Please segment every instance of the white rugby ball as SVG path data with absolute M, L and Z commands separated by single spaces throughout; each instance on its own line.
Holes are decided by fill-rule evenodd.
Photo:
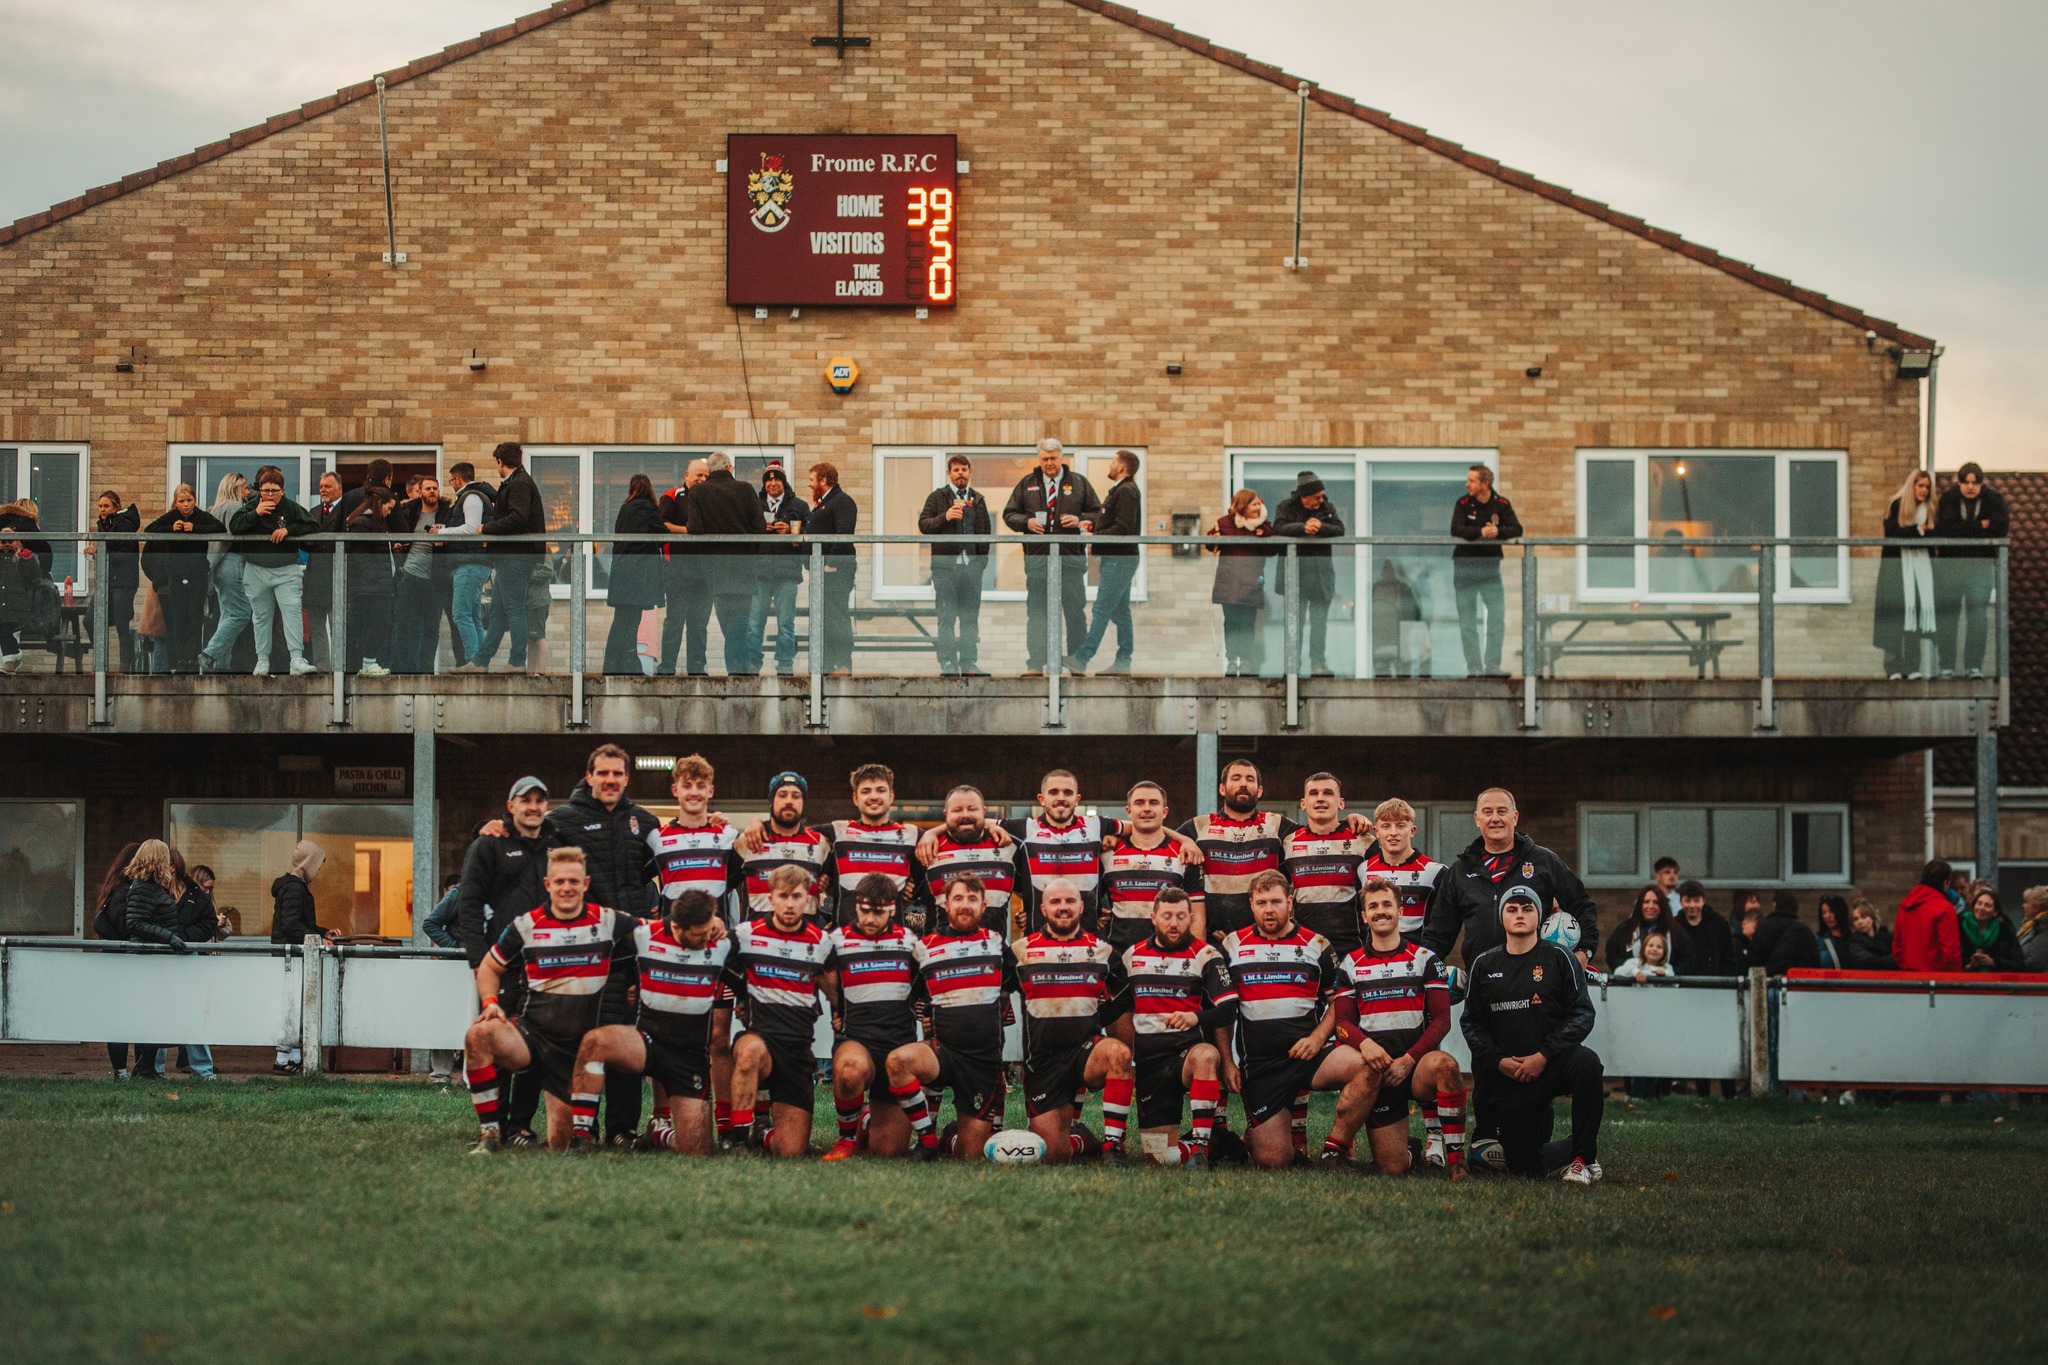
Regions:
M 1543 941 L 1553 944 L 1568 952 L 1575 950 L 1580 942 L 1580 927 L 1576 918 L 1560 910 L 1552 914 L 1541 926 L 1540 937 Z
M 1036 1164 L 1043 1161 L 1047 1150 L 1045 1140 L 1034 1131 L 1014 1129 L 995 1132 L 985 1143 L 984 1154 L 987 1159 L 998 1164 Z

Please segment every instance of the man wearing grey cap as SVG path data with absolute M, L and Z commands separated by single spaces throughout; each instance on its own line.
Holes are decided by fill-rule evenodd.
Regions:
M 508 923 L 546 903 L 544 885 L 547 857 L 541 829 L 549 808 L 549 790 L 539 778 L 528 774 L 513 783 L 508 794 L 502 835 L 479 833 L 467 850 L 457 896 L 456 933 L 472 972 Z M 504 1107 L 504 1132 L 509 1146 L 534 1145 L 531 1126 L 541 1098 L 537 1076 L 514 1075 Z M 524 971 L 513 965 L 501 981 L 499 1003 L 508 1015 L 518 1015 L 525 995 Z

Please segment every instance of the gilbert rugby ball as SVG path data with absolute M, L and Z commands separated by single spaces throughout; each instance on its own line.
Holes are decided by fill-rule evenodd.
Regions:
M 990 1161 L 999 1164 L 1036 1164 L 1044 1160 L 1047 1148 L 1044 1139 L 1036 1133 L 1029 1130 L 1012 1129 L 997 1132 L 988 1139 L 984 1147 L 984 1155 Z
M 1580 927 L 1576 918 L 1561 911 L 1552 914 L 1541 926 L 1540 938 L 1568 952 L 1575 950 L 1580 942 Z

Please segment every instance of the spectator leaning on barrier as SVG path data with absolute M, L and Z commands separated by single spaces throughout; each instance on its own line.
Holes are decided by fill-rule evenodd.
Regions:
M 804 576 L 805 556 L 793 539 L 803 533 L 810 507 L 790 489 L 787 472 L 779 462 L 770 462 L 763 473 L 760 499 L 767 532 L 789 541 L 764 547 L 757 563 L 757 580 L 747 632 L 750 655 L 750 672 L 758 673 L 763 665 L 763 635 L 771 611 L 776 619 L 776 675 L 791 676 L 795 671 L 796 597 Z
M 1524 531 L 1509 500 L 1494 489 L 1494 473 L 1488 466 L 1475 464 L 1468 469 L 1465 495 L 1454 505 L 1450 534 L 1464 543 L 1453 549 L 1453 579 L 1462 643 L 1468 676 L 1502 676 L 1501 663 L 1505 624 L 1505 598 L 1501 570 L 1503 552 L 1499 542 L 1520 537 Z
M 302 585 L 302 599 L 305 611 L 307 655 L 318 671 L 331 670 L 330 627 L 336 559 L 340 548 L 316 543 L 307 549 Z M 318 500 L 307 508 L 322 534 L 340 531 L 347 509 L 344 505 L 344 489 L 339 475 L 332 470 L 321 473 L 318 484 Z
M 758 547 L 744 544 L 716 544 L 699 550 L 710 566 L 706 577 L 723 641 L 724 665 L 728 677 L 757 672 L 760 663 L 754 658 L 759 636 L 750 644 L 748 636 L 758 575 Z M 731 455 L 722 449 L 708 456 L 706 481 L 691 490 L 687 503 L 688 530 L 692 539 L 708 536 L 766 536 L 767 526 L 758 493 L 735 477 Z
M 1328 616 L 1337 584 L 1332 548 L 1311 543 L 1296 550 L 1299 596 L 1288 608 L 1300 621 L 1301 647 L 1306 655 L 1311 675 L 1334 676 L 1326 661 Z M 1274 514 L 1274 531 L 1278 536 L 1310 540 L 1339 538 L 1347 532 L 1338 512 L 1329 500 L 1324 483 L 1310 470 L 1299 471 L 1293 494 L 1281 503 Z M 1284 572 L 1280 588 L 1285 592 Z
M 1751 943 L 1749 966 L 1763 968 L 1770 977 L 1779 977 L 1792 968 L 1818 968 L 1822 963 L 1814 931 L 1799 919 L 1797 896 L 1788 890 L 1781 889 L 1773 892 L 1773 911 L 1759 922 Z
M 1892 933 L 1879 923 L 1876 907 L 1867 899 L 1859 898 L 1851 906 L 1849 917 L 1851 931 L 1841 945 L 1845 964 L 1848 969 L 1864 971 L 1898 971 L 1898 963 L 1892 955 Z
M 16 673 L 22 660 L 21 630 L 36 630 L 48 638 L 55 634 L 60 624 L 59 601 L 47 571 L 31 547 L 8 531 L 0 530 L 0 676 Z
M 937 537 L 930 551 L 930 569 L 936 613 L 935 647 L 941 676 L 986 676 L 978 666 L 979 626 L 985 567 L 991 546 L 986 543 L 946 543 L 944 537 L 992 534 L 991 516 L 984 495 L 972 487 L 972 463 L 965 454 L 954 454 L 948 459 L 947 482 L 927 495 L 917 521 L 921 534 Z
M 1958 971 L 1963 967 L 1957 910 L 1945 890 L 1953 872 L 1947 861 L 1935 860 L 1924 865 L 1919 881 L 1902 899 L 1892 926 L 1892 953 L 1902 971 L 1921 973 Z
M 1099 572 L 1093 619 L 1084 638 L 1071 650 L 1076 661 L 1088 667 L 1113 625 L 1117 636 L 1116 651 L 1106 673 L 1125 674 L 1132 668 L 1135 640 L 1130 598 L 1141 560 L 1139 547 L 1096 544 L 1095 551 Z M 1142 496 L 1136 482 L 1140 459 L 1133 451 L 1117 450 L 1107 471 L 1113 484 L 1103 499 L 1094 535 L 1119 537 L 1143 535 Z
M 1917 680 L 1923 676 L 1922 641 L 1934 639 L 1938 630 L 1932 559 L 1929 550 L 1911 547 L 1933 533 L 1932 477 L 1926 470 L 1916 470 L 1903 484 L 1887 510 L 1882 527 L 1885 539 L 1905 544 L 1887 544 L 1881 552 L 1873 615 L 1873 643 L 1883 651 L 1888 678 L 1895 680 L 1906 677 Z
M 2018 937 L 2030 971 L 2048 971 L 2048 886 L 2036 886 L 2027 889 L 2022 895 L 2022 912 L 2023 922 Z
M 2004 914 L 1996 891 L 1988 882 L 1978 881 L 1970 887 L 1968 908 L 1958 919 L 1961 950 L 1964 956 L 1963 969 L 1969 971 L 2016 973 L 2029 970 L 2016 933 Z
M 1989 606 L 1995 585 L 1995 547 L 1949 546 L 1938 551 L 1934 580 L 1940 606 L 1937 647 L 1943 677 L 1953 676 L 1961 653 L 1961 665 L 1971 677 L 1981 677 L 1991 625 Z M 1943 491 L 1935 509 L 1935 534 L 1937 538 L 1992 540 L 2005 538 L 2011 529 L 2006 498 L 1985 481 L 1981 467 L 1972 461 L 1960 467 L 1956 482 Z
M 1064 461 L 1062 442 L 1048 436 L 1037 444 L 1037 467 L 1016 484 L 1001 516 L 1008 529 L 1028 537 L 1079 537 L 1090 533 L 1102 509 L 1093 487 Z M 1043 543 L 1024 546 L 1027 599 L 1026 677 L 1041 675 L 1047 665 L 1045 640 L 1051 545 Z M 1053 606 L 1062 616 L 1064 649 L 1070 651 L 1086 636 L 1086 553 L 1072 546 L 1063 549 L 1061 601 Z M 1076 674 L 1084 671 L 1070 652 L 1057 662 Z
M 1692 958 L 1690 973 L 1702 976 L 1729 977 L 1740 975 L 1742 968 L 1732 933 L 1726 920 L 1707 905 L 1705 888 L 1695 880 L 1680 883 L 1678 890 L 1680 910 L 1675 922 L 1683 925 L 1691 942 Z
M 128 881 L 126 909 L 128 935 L 131 940 L 159 944 L 183 953 L 192 950 L 177 931 L 179 922 L 177 899 L 180 891 L 168 846 L 160 839 L 142 841 L 124 873 Z
M 823 671 L 838 676 L 850 675 L 854 648 L 851 602 L 857 567 L 857 547 L 850 544 L 828 544 L 821 548 L 826 578 L 820 603 L 813 616 L 810 649 L 822 652 Z M 858 532 L 858 506 L 839 485 L 839 471 L 830 462 L 814 463 L 809 472 L 812 509 L 805 530 L 812 535 L 850 535 Z M 819 585 L 812 583 L 813 600 L 818 601 Z
M 127 870 L 143 845 L 138 841 L 131 841 L 121 848 L 106 870 L 100 889 L 93 925 L 94 935 L 102 941 L 128 941 L 127 904 L 130 886 Z M 115 1079 L 158 1079 L 157 1060 L 163 1049 L 161 1045 L 108 1042 L 106 1048 Z M 132 1047 L 135 1068 L 130 1072 L 129 1057 Z

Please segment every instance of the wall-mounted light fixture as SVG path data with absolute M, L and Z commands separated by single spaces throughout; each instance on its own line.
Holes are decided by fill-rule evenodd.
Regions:
M 468 368 L 473 372 L 481 372 L 486 370 L 488 362 L 473 349 L 471 357 L 467 361 Z
M 1172 377 L 1177 377 L 1183 374 L 1183 365 L 1179 360 L 1165 362 L 1165 375 Z
M 1525 373 L 1526 377 L 1533 380 L 1541 378 L 1543 374 L 1543 366 L 1540 364 L 1531 364 L 1525 368 Z
M 1915 381 L 1927 378 L 1933 366 L 1935 353 L 1931 350 L 1916 350 L 1893 346 L 1888 352 L 1896 364 L 1896 378 Z

